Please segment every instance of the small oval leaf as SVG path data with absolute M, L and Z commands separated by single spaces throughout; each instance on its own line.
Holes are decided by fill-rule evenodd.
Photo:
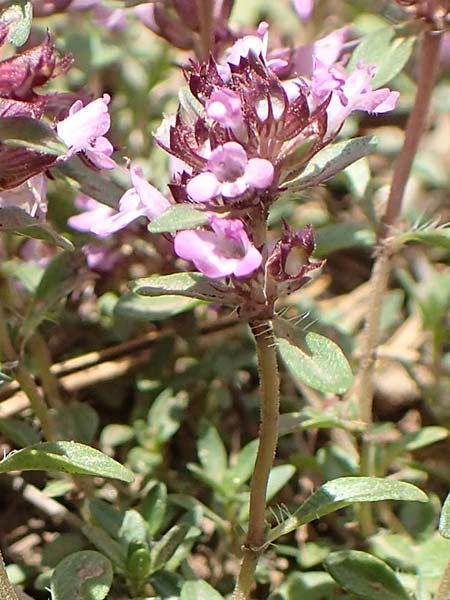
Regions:
M 449 493 L 442 507 L 439 522 L 439 531 L 442 536 L 450 539 L 450 495 Z
M 96 551 L 89 550 L 72 553 L 64 559 L 58 564 L 51 577 L 51 588 L 52 600 L 103 600 L 107 595 L 111 586 L 113 578 L 113 571 L 111 563 L 105 556 Z
M 309 332 L 304 336 L 303 340 L 298 342 L 298 345 L 285 338 L 277 337 L 277 343 L 280 354 L 283 360 L 293 377 L 314 389 L 327 393 L 343 394 L 351 387 L 353 378 L 351 369 L 341 349 L 333 342 L 327 338 L 313 332 Z
M 188 581 L 184 583 L 181 593 L 180 600 L 223 600 L 223 596 L 213 588 L 205 581 L 197 580 L 199 581 Z
M 145 296 L 154 296 L 173 295 L 194 298 L 212 302 L 218 302 L 229 305 L 233 305 L 240 302 L 235 294 L 225 286 L 218 282 L 210 283 L 208 279 L 199 273 L 191 272 L 184 272 L 161 276 L 153 276 L 133 281 L 128 285 L 133 292 Z
M 173 296 L 169 295 L 153 297 L 147 297 L 130 292 L 121 296 L 114 308 L 114 316 L 120 318 L 125 318 L 137 321 L 152 322 L 166 319 L 181 313 L 194 309 L 199 303 L 198 299 L 179 296 Z
M 371 136 L 365 136 L 336 143 L 328 146 L 315 155 L 300 175 L 294 179 L 284 183 L 287 187 L 287 193 L 296 192 L 309 187 L 316 186 L 332 177 L 353 163 L 374 151 L 377 145 L 377 139 Z
M 391 568 L 384 561 L 365 552 L 350 550 L 346 550 L 331 553 L 324 561 L 325 568 L 338 583 L 346 590 L 367 600 L 409 600 L 409 595 Z
M 0 473 L 13 471 L 32 470 L 52 471 L 63 472 L 81 475 L 89 475 L 115 479 L 127 482 L 132 482 L 134 478 L 129 470 L 116 461 L 97 450 L 88 446 L 74 442 L 63 441 L 59 442 L 45 442 L 30 446 L 16 452 L 12 452 L 0 462 Z

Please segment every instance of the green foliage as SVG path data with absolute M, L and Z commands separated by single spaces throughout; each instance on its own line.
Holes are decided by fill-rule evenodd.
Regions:
M 336 581 L 346 590 L 353 593 L 357 596 L 369 600 L 377 600 L 384 598 L 391 600 L 409 600 L 409 594 L 402 585 L 392 569 L 385 563 L 367 553 L 353 550 L 330 553 L 324 562 L 324 566 Z
M 309 187 L 316 186 L 326 181 L 351 164 L 365 156 L 375 151 L 377 144 L 377 140 L 373 137 L 368 136 L 335 143 L 328 146 L 316 154 L 299 176 L 294 179 L 287 182 L 288 189 L 288 193 L 297 193 L 302 190 Z
M 98 552 L 89 550 L 77 552 L 72 554 L 59 563 L 52 575 L 51 582 L 51 596 L 52 600 L 103 600 L 107 596 L 113 580 L 113 570 L 111 564 L 107 558 Z
M 111 458 L 92 448 L 75 442 L 45 442 L 30 446 L 18 451 L 12 452 L 0 462 L 0 473 L 22 470 L 56 471 L 82 475 L 88 475 L 117 479 L 127 482 L 131 482 L 133 477 L 130 471 Z
M 376 65 L 376 72 L 370 84 L 375 88 L 382 87 L 391 81 L 394 77 L 400 73 L 409 59 L 413 50 L 416 37 L 414 34 L 404 31 L 400 27 L 396 30 L 392 27 L 384 27 L 371 32 L 365 36 L 352 54 L 349 65 L 350 70 L 354 70 L 361 60 L 365 66 Z
M 208 217 L 206 213 L 199 210 L 196 210 L 186 205 L 181 204 L 172 206 L 148 225 L 148 230 L 152 233 L 166 233 L 164 232 L 174 233 L 180 230 L 192 229 L 204 225 L 208 224 Z
M 277 345 L 281 358 L 294 378 L 311 387 L 326 393 L 333 393 L 342 394 L 349 390 L 353 380 L 351 369 L 343 353 L 335 343 L 321 335 L 309 331 L 304 335 L 296 334 L 295 339 L 290 339 L 282 337 L 277 337 Z

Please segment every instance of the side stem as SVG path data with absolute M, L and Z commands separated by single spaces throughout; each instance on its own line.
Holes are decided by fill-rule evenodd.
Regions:
M 3 600 L 19 600 L 8 578 L 4 562 L 3 557 L 0 550 L 0 598 Z
M 278 435 L 279 403 L 279 389 L 280 385 L 276 349 L 272 325 L 270 321 L 250 323 L 250 325 L 255 341 L 257 353 L 261 395 L 261 419 L 259 435 L 259 444 L 255 466 L 251 482 L 249 520 L 248 530 L 243 550 L 244 554 L 235 590 L 233 596 L 233 600 L 248 600 L 254 581 L 254 576 L 258 559 L 264 549 L 265 541 L 265 524 L 266 494 L 269 475 L 273 464 L 277 445 Z
M 208 62 L 210 54 L 212 50 L 214 29 L 213 6 L 213 2 L 210 0 L 196 0 L 200 31 L 199 59 L 204 62 Z
M 393 178 L 384 219 L 384 230 L 382 234 L 381 247 L 373 267 L 371 278 L 371 302 L 366 319 L 360 370 L 358 374 L 358 393 L 361 419 L 370 424 L 372 416 L 373 382 L 373 369 L 375 361 L 375 352 L 378 344 L 379 330 L 379 322 L 383 296 L 386 289 L 391 268 L 392 246 L 389 242 L 390 231 L 395 224 L 401 212 L 404 193 L 414 159 L 425 124 L 437 71 L 442 32 L 428 31 L 423 32 L 420 63 L 420 68 L 417 91 L 413 108 L 409 118 L 405 134 L 404 144 L 394 170 Z
M 435 595 L 435 600 L 448 600 L 450 593 L 450 559 L 447 563 L 441 578 L 437 589 Z
M 405 189 L 425 124 L 438 67 L 440 47 L 443 33 L 429 30 L 425 30 L 423 34 L 421 47 L 419 75 L 415 101 L 406 127 L 404 143 L 395 167 L 381 233 L 380 248 L 374 263 L 370 280 L 371 300 L 365 323 L 360 365 L 355 387 L 358 400 L 360 417 L 368 426 L 368 433 L 362 440 L 361 455 L 367 458 L 361 461 L 360 472 L 363 477 L 373 475 L 373 450 L 370 432 L 372 416 L 374 389 L 374 371 L 377 347 L 379 342 L 379 327 L 382 302 L 388 283 L 395 246 L 395 239 L 391 238 L 392 231 L 401 213 Z M 374 530 L 371 505 L 360 506 L 359 517 L 361 534 L 366 537 Z

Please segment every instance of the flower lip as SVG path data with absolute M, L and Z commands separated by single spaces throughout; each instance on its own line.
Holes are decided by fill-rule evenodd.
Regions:
M 213 150 L 207 164 L 208 171 L 199 174 L 190 179 L 187 185 L 187 192 L 193 202 L 207 202 L 220 195 L 226 198 L 234 198 L 240 196 L 250 188 L 261 190 L 270 187 L 274 178 L 274 167 L 268 160 L 254 157 L 249 160 L 243 147 L 238 142 L 228 142 Z
M 262 256 L 249 239 L 242 222 L 236 219 L 225 219 L 210 215 L 210 229 L 185 230 L 180 232 L 175 236 L 174 247 L 176 254 L 181 258 L 193 262 L 197 269 L 209 278 L 219 278 L 232 275 L 243 278 L 251 276 L 260 266 L 262 262 Z

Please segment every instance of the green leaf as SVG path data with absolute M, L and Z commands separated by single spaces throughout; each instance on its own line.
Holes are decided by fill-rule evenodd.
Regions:
M 53 174 L 58 175 L 58 171 L 64 178 L 69 180 L 68 182 L 76 191 L 81 192 L 93 198 L 98 201 L 114 208 L 117 208 L 119 201 L 125 190 L 125 189 L 113 181 L 110 175 L 103 172 L 94 170 L 86 165 L 79 157 L 75 156 L 63 163 L 59 164 L 57 169 L 52 170 Z
M 8 37 L 8 41 L 15 46 L 18 47 L 22 46 L 27 40 L 29 36 L 31 28 L 33 13 L 32 2 L 25 0 L 16 0 L 6 8 L 0 15 L 0 24 L 3 24 L 7 26 L 9 31 Z
M 168 388 L 160 393 L 154 401 L 148 413 L 147 420 L 148 424 L 151 428 L 153 436 L 157 438 L 159 442 L 164 443 L 168 441 L 178 430 L 185 415 L 185 411 L 188 404 L 188 396 L 183 390 L 175 395 L 172 389 Z
M 289 336 L 292 341 L 286 337 L 276 337 L 277 345 L 281 358 L 294 378 L 311 387 L 325 393 L 343 394 L 350 389 L 353 379 L 351 369 L 341 349 L 332 341 L 325 337 L 310 331 L 300 340 L 298 335 L 294 337 L 286 328 L 284 331 L 280 328 L 279 332 Z
M 201 464 L 205 472 L 209 478 L 220 483 L 223 482 L 227 467 L 227 452 L 220 436 L 216 428 L 205 420 L 201 425 L 200 429 L 200 433 L 197 445 L 197 453 Z
M 26 338 L 33 334 L 36 329 L 45 318 L 48 312 L 53 309 L 64 298 L 71 293 L 80 279 L 80 269 L 85 263 L 85 259 L 82 251 L 77 251 L 73 253 L 67 252 L 61 253 L 54 257 L 47 266 L 44 273 L 34 294 L 32 303 L 29 305 L 21 331 L 23 337 Z
M 365 196 L 370 182 L 371 176 L 369 161 L 365 156 L 363 158 L 349 165 L 343 172 L 344 176 L 347 178 L 350 190 L 353 196 L 358 200 L 362 200 Z
M 60 441 L 62 442 L 46 442 L 33 445 L 18 451 L 12 452 L 0 462 L 0 473 L 25 470 L 55 471 L 81 475 L 89 475 L 115 479 L 130 483 L 134 480 L 132 473 L 116 461 L 93 448 L 74 442 Z
M 268 481 L 266 493 L 266 502 L 268 502 L 281 490 L 295 473 L 296 469 L 293 465 L 288 464 L 286 465 L 280 465 L 276 466 L 271 469 Z M 244 521 L 248 519 L 249 511 L 249 502 L 246 502 L 242 507 L 239 514 L 239 520 Z
M 134 436 L 134 431 L 132 427 L 128 425 L 120 424 L 111 424 L 104 427 L 100 435 L 100 443 L 102 447 L 107 447 L 114 448 L 118 446 L 122 445 L 132 440 Z
M 163 524 L 167 509 L 167 490 L 166 485 L 162 482 L 156 482 L 149 490 L 143 501 L 140 511 L 144 519 L 146 520 L 150 535 L 153 537 L 157 534 Z
M 323 571 L 310 571 L 306 572 L 293 572 L 289 574 L 276 593 L 270 596 L 268 600 L 298 600 L 303 598 L 306 600 L 334 600 L 339 598 L 339 588 L 329 574 Z
M 233 305 L 234 301 L 237 305 L 240 301 L 233 292 L 227 289 L 224 285 L 217 282 L 212 283 L 205 277 L 199 273 L 191 272 L 183 272 L 170 275 L 160 276 L 154 276 L 133 281 L 129 285 L 130 289 L 135 293 L 145 296 L 151 296 L 174 295 L 200 299 L 211 302 L 220 302 L 224 304 Z
M 19 234 L 29 238 L 37 239 L 47 241 L 56 245 L 66 250 L 73 250 L 73 246 L 71 242 L 52 229 L 47 223 L 39 221 L 37 218 L 31 216 L 24 210 L 16 206 L 0 207 L 0 231 L 6 231 Z
M 401 72 L 411 55 L 416 37 L 411 35 L 404 36 L 400 30 L 396 31 L 393 27 L 383 27 L 372 32 L 363 39 L 358 45 L 352 55 L 348 67 L 349 71 L 354 71 L 361 60 L 365 66 L 375 65 L 376 69 L 374 77 L 370 81 L 372 89 L 376 89 L 385 85 Z
M 111 586 L 113 578 L 113 570 L 110 561 L 104 556 L 97 551 L 89 550 L 84 550 L 70 555 L 60 562 L 53 573 L 51 579 L 51 588 L 52 600 L 103 600 L 107 595 Z
M 411 452 L 428 446 L 448 438 L 450 432 L 447 428 L 438 426 L 427 426 L 415 432 L 405 434 L 400 442 L 407 452 Z
M 85 444 L 90 444 L 94 442 L 99 424 L 99 416 L 93 407 L 88 404 L 79 402 L 74 402 L 69 405 L 64 406 L 58 409 L 56 413 L 56 422 L 60 438 L 72 440 Z
M 445 538 L 450 538 L 450 494 L 448 494 L 446 499 L 442 507 L 440 515 L 439 524 L 439 531 L 441 535 Z
M 309 187 L 316 186 L 332 177 L 353 163 L 365 156 L 374 152 L 377 145 L 377 139 L 371 136 L 365 136 L 332 144 L 323 149 L 314 156 L 300 175 L 294 179 L 285 183 L 287 187 L 287 192 L 296 192 Z
M 364 552 L 351 550 L 344 550 L 332 553 L 324 560 L 324 566 L 336 581 L 346 590 L 367 600 L 410 600 L 409 595 L 396 576 L 394 571 L 382 560 Z
M 200 302 L 198 299 L 167 295 L 165 296 L 148 297 L 131 292 L 129 292 L 120 297 L 114 308 L 114 317 L 119 320 L 122 318 L 146 322 L 151 322 L 163 320 L 184 312 L 194 309 Z
M 127 574 L 131 580 L 138 581 L 143 581 L 147 579 L 151 572 L 151 564 L 150 551 L 147 545 L 142 545 L 130 550 L 127 562 Z
M 84 525 L 81 529 L 82 532 L 87 539 L 114 564 L 116 570 L 120 572 L 124 572 L 126 563 L 124 548 L 105 531 L 99 527 L 88 525 Z
M 254 468 L 259 441 L 257 439 L 250 442 L 240 450 L 236 460 L 236 464 L 227 471 L 224 483 L 226 489 L 230 488 L 233 494 L 251 477 Z
M 5 117 L 0 120 L 0 144 L 11 147 L 23 147 L 36 152 L 57 156 L 63 155 L 67 153 L 68 149 L 59 139 L 54 131 L 47 124 L 42 121 L 29 117 L 19 116 L 21 117 Z
M 223 600 L 223 596 L 213 588 L 205 581 L 199 580 L 195 581 L 189 581 L 185 582 L 182 588 L 181 593 L 180 600 Z
M 311 495 L 295 513 L 283 523 L 272 529 L 267 541 L 272 541 L 304 524 L 330 513 L 359 502 L 372 502 L 386 500 L 427 502 L 428 498 L 421 490 L 409 483 L 380 478 L 364 477 L 342 477 L 328 482 L 323 485 Z
M 376 238 L 374 232 L 366 227 L 353 223 L 339 223 L 315 229 L 315 239 L 317 247 L 313 255 L 318 257 L 327 256 L 333 252 L 344 249 L 355 247 L 364 247 L 368 248 L 373 246 Z
M 197 210 L 185 204 L 179 204 L 171 207 L 148 225 L 148 230 L 152 233 L 174 233 L 180 230 L 192 229 L 198 227 L 208 224 L 209 219 L 206 213 L 200 210 Z
M 450 227 L 446 226 L 433 229 L 426 229 L 407 232 L 401 235 L 397 238 L 396 242 L 400 244 L 404 244 L 408 242 L 419 242 L 426 243 L 432 246 L 442 247 L 448 250 L 450 249 Z
M 37 443 L 40 441 L 40 435 L 30 424 L 20 419 L 12 417 L 2 417 L 0 420 L 0 432 L 6 439 L 11 441 L 17 446 L 22 447 Z
M 191 526 L 189 523 L 182 523 L 173 526 L 161 539 L 152 546 L 151 553 L 151 567 L 153 572 L 163 569 L 168 561 L 183 541 Z
M 364 425 L 359 421 L 353 421 L 342 418 L 338 415 L 330 411 L 316 410 L 309 408 L 299 412 L 280 414 L 279 423 L 279 437 L 293 432 L 311 429 L 320 429 L 337 428 L 346 430 L 359 432 L 364 430 Z
M 125 512 L 118 534 L 119 541 L 124 542 L 127 547 L 133 544 L 141 543 L 147 546 L 148 540 L 148 530 L 146 522 L 141 514 L 137 510 L 130 509 Z

